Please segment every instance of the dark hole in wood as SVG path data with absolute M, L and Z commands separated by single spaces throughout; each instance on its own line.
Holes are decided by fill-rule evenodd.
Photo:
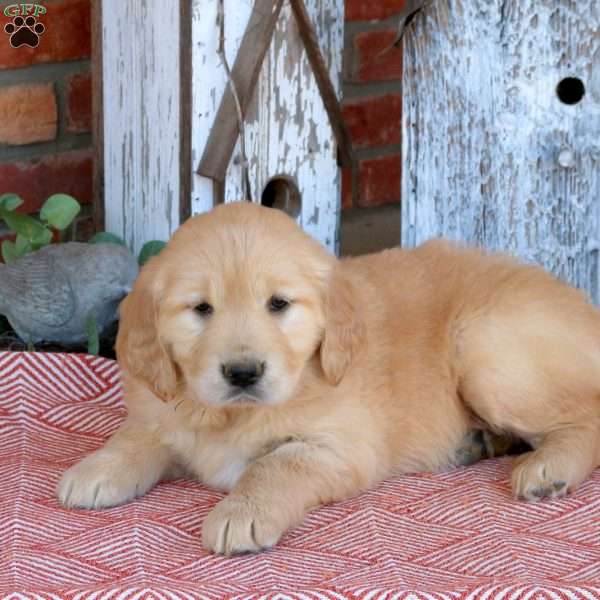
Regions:
M 282 210 L 295 219 L 300 214 L 301 206 L 301 196 L 298 187 L 292 178 L 284 175 L 279 175 L 270 179 L 263 191 L 261 197 L 261 203 L 265 206 Z
M 573 77 L 567 77 L 560 81 L 556 90 L 559 100 L 566 104 L 571 105 L 578 104 L 585 94 L 585 87 L 581 79 Z

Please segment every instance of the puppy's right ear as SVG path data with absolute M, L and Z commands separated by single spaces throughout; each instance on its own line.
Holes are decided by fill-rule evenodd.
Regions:
M 177 371 L 174 363 L 160 339 L 157 327 L 158 307 L 162 287 L 158 270 L 158 259 L 150 260 L 142 269 L 130 293 L 122 302 L 119 308 L 120 316 L 119 330 L 116 343 L 116 351 L 118 362 L 128 375 L 145 383 L 157 397 L 165 401 L 172 399 L 176 393 L 177 383 Z

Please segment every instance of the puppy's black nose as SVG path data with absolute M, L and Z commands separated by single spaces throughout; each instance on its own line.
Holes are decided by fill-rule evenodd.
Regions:
M 254 361 L 244 361 L 242 362 L 232 362 L 221 365 L 221 369 L 224 377 L 231 385 L 243 388 L 248 387 L 254 384 L 263 376 L 266 366 L 264 362 Z

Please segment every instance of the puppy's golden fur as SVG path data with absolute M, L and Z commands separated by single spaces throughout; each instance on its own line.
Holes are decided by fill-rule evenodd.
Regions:
M 393 474 L 446 468 L 454 463 L 457 449 L 475 421 L 526 440 L 535 449 L 515 462 L 512 479 L 514 495 L 528 500 L 561 495 L 576 488 L 600 461 L 600 313 L 578 292 L 539 269 L 520 265 L 508 258 L 460 248 L 437 240 L 413 250 L 395 250 L 337 262 L 283 213 L 250 204 L 234 204 L 190 220 L 181 227 L 161 255 L 145 266 L 130 296 L 124 301 L 117 350 L 123 373 L 128 417 L 107 445 L 64 473 L 57 492 L 64 505 L 90 508 L 116 505 L 146 492 L 162 479 L 189 472 L 208 484 L 231 492 L 204 520 L 204 547 L 219 553 L 255 551 L 272 545 L 312 507 L 351 496 Z M 226 378 L 229 364 L 259 365 L 256 384 L 240 389 Z

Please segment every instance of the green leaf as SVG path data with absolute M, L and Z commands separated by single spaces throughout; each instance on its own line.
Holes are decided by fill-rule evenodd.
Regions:
M 125 246 L 125 243 L 123 239 L 116 235 L 108 232 L 100 232 L 97 233 L 89 239 L 89 243 L 95 244 L 96 243 L 112 243 Z
M 52 233 L 41 223 L 28 215 L 0 209 L 0 215 L 5 221 L 8 227 L 32 243 L 44 245 L 48 243 L 52 240 Z
M 8 193 L 0 195 L 0 208 L 8 211 L 12 211 L 23 203 L 23 199 L 16 194 L 12 193 Z
M 42 229 L 37 230 L 30 240 L 35 250 L 42 247 L 51 243 L 53 238 L 52 232 L 48 228 L 43 227 Z
M 38 248 L 47 245 L 51 243 L 53 238 L 52 232 L 48 229 L 44 228 L 36 231 L 31 240 L 32 244 Z
M 87 347 L 88 354 L 94 355 L 98 355 L 99 351 L 99 336 L 96 318 L 93 314 L 89 314 L 87 318 L 86 323 L 86 332 L 88 344 L 88 349 Z
M 23 256 L 28 253 L 34 250 L 34 247 L 31 242 L 22 236 L 17 234 L 15 246 L 16 247 L 16 251 L 19 257 Z
M 54 194 L 48 198 L 42 207 L 40 214 L 41 219 L 53 227 L 61 231 L 67 228 L 81 210 L 81 206 L 76 199 L 69 195 L 65 194 Z
M 1 245 L 2 257 L 5 263 L 9 264 L 15 261 L 19 256 L 16 247 L 15 243 L 9 240 L 4 240 Z
M 143 246 L 141 250 L 138 258 L 138 262 L 140 266 L 144 265 L 151 257 L 159 254 L 166 245 L 164 241 L 153 240 L 148 242 Z

